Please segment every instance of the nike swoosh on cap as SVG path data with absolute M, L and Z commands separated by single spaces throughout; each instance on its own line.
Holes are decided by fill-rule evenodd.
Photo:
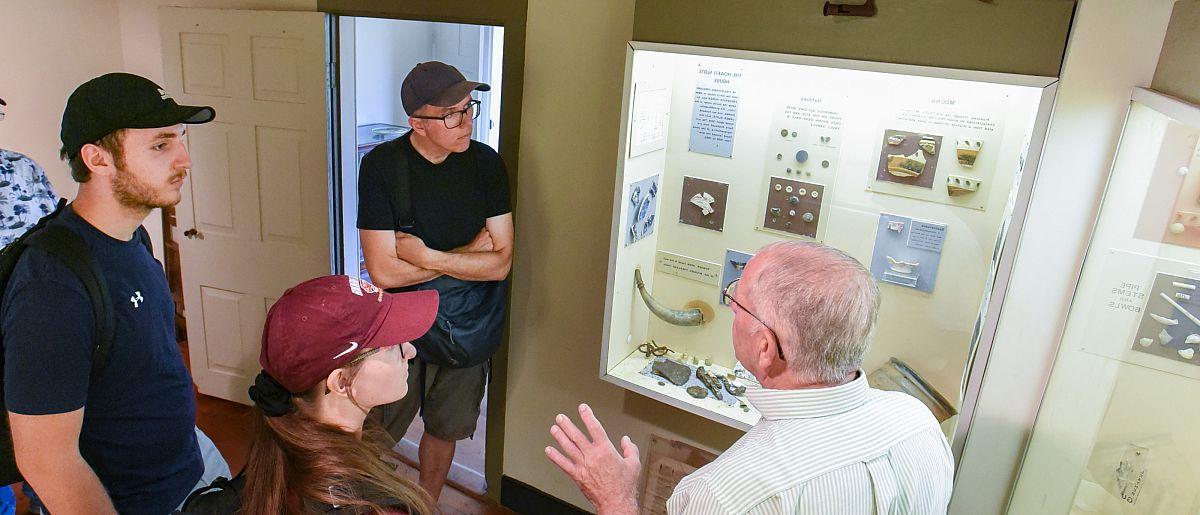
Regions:
M 358 348 L 359 344 L 358 342 L 354 342 L 350 342 L 350 347 L 333 357 L 335 360 L 351 352 L 352 352 Z

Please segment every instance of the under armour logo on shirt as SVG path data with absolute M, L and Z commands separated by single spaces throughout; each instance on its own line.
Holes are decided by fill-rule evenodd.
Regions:
M 133 304 L 135 308 L 139 308 L 141 303 L 145 300 L 140 291 L 135 291 L 135 295 L 131 296 L 130 300 Z

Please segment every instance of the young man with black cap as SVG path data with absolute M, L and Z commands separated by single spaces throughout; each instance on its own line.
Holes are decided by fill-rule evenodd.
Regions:
M 176 344 L 173 320 L 174 308 L 163 270 L 144 244 L 139 226 L 154 208 L 176 205 L 191 163 L 184 139 L 184 125 L 210 122 L 216 114 L 211 107 L 181 106 L 152 81 L 133 75 L 114 72 L 83 83 L 68 99 L 61 126 L 62 151 L 79 186 L 77 197 L 51 222 L 72 230 L 86 244 L 109 289 L 114 327 L 111 348 L 97 378 L 91 378 L 94 336 L 92 301 L 79 277 L 56 258 L 34 246 L 25 251 L 10 278 L 0 311 L 4 348 L 4 390 L 17 464 L 49 510 L 58 513 L 169 513 L 195 488 L 204 468 L 195 430 L 195 403 L 191 381 Z
M 422 393 L 376 409 L 375 413 L 394 438 L 401 439 L 419 410 L 426 428 L 419 448 L 420 484 L 436 499 L 439 495 L 452 462 L 457 441 L 473 436 L 480 409 L 491 355 L 500 342 L 507 301 L 507 278 L 511 265 L 514 233 L 507 174 L 503 163 L 494 149 L 471 139 L 474 118 L 479 114 L 479 104 L 470 93 L 491 90 L 487 84 L 469 81 L 454 67 L 440 62 L 418 63 L 401 84 L 401 97 L 412 130 L 400 138 L 378 146 L 362 160 L 359 182 L 358 226 L 368 273 L 375 284 L 390 289 L 437 289 L 441 295 L 438 322 L 431 333 L 458 323 L 453 342 L 476 353 L 465 359 L 437 359 L 430 350 L 436 345 L 421 344 L 409 378 L 410 390 Z M 464 333 L 454 314 L 482 313 L 496 323 L 488 324 L 490 329 Z

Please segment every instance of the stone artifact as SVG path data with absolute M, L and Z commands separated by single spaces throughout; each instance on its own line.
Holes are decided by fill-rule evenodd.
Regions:
M 924 170 L 927 161 L 919 150 L 910 155 L 894 154 L 888 155 L 887 164 L 887 169 L 888 173 L 894 176 L 903 178 L 919 176 Z
M 950 196 L 959 196 L 977 192 L 982 181 L 978 179 L 955 175 L 951 175 L 947 177 L 947 191 Z
M 713 397 L 719 400 L 723 398 L 721 391 L 722 389 L 720 378 L 708 371 L 705 367 L 702 366 L 697 368 L 696 372 L 696 376 L 712 393 Z
M 957 155 L 957 161 L 961 166 L 969 168 L 973 167 L 983 144 L 981 140 L 969 138 L 958 138 L 956 151 Z
M 919 147 L 924 150 L 931 155 L 936 155 L 937 152 L 936 141 L 933 137 L 926 135 L 921 138 L 918 143 Z
M 695 398 L 700 399 L 706 398 L 709 395 L 706 389 L 700 386 L 692 385 L 694 386 L 689 386 L 686 390 L 688 394 Z
M 691 374 L 691 368 L 685 365 L 666 358 L 654 361 L 651 369 L 652 373 L 666 379 L 677 386 L 681 386 L 687 382 Z

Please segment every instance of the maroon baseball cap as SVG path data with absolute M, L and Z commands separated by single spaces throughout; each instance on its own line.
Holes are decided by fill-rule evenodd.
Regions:
M 346 275 L 330 275 L 309 280 L 287 290 L 269 311 L 263 334 L 260 363 L 264 370 L 290 392 L 303 393 L 367 349 L 382 348 L 409 342 L 425 334 L 434 322 L 438 304 L 438 293 L 432 290 L 389 294 L 370 283 Z

